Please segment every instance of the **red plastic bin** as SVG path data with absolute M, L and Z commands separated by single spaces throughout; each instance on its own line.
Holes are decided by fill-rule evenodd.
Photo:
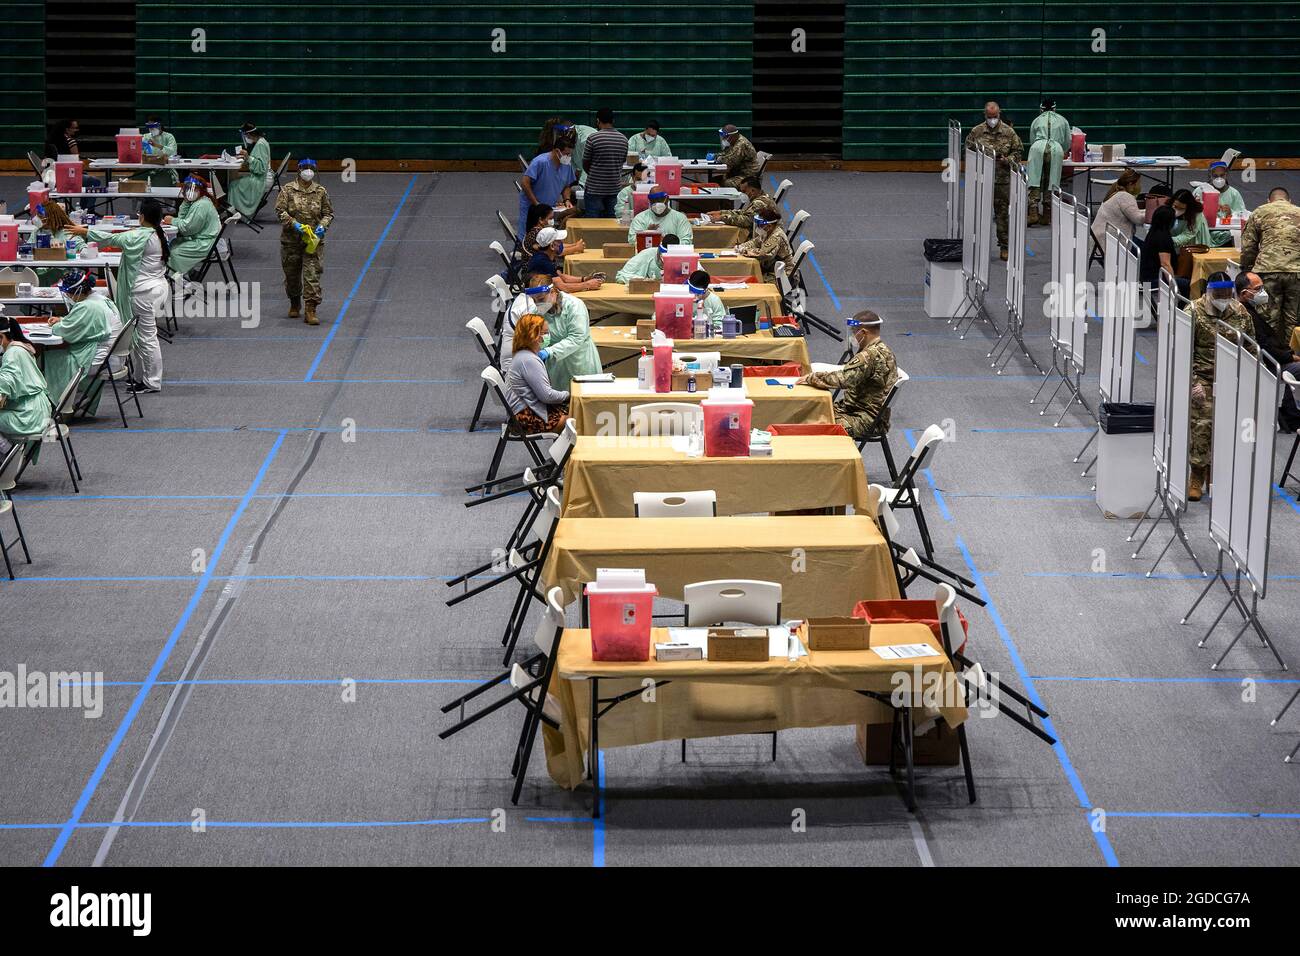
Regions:
M 802 366 L 798 363 L 785 363 L 778 365 L 748 365 L 743 367 L 742 372 L 744 377 L 795 377 L 803 375 Z
M 774 436 L 781 435 L 810 436 L 838 436 L 849 437 L 847 432 L 841 425 L 834 423 L 773 423 L 765 429 Z
M 587 584 L 586 591 L 592 648 L 592 659 L 598 661 L 649 661 L 653 603 L 658 591 L 653 584 L 645 584 L 641 590 L 621 589 L 601 592 L 592 584 Z
M 862 601 L 857 604 L 852 613 L 852 617 L 863 618 L 874 624 L 911 623 L 922 623 L 929 626 L 942 647 L 942 636 L 938 619 L 936 603 L 932 600 L 899 599 Z M 957 653 L 964 653 L 967 641 L 969 626 L 967 620 L 958 608 L 957 613 L 963 629 L 961 645 L 955 649 Z

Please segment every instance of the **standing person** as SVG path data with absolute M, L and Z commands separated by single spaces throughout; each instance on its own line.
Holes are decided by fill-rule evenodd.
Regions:
M 1055 111 L 1055 99 L 1046 96 L 1040 106 L 1040 112 L 1031 125 L 1027 172 L 1029 186 L 1027 225 L 1051 225 L 1051 190 L 1060 186 L 1062 161 L 1071 144 L 1071 127 L 1067 119 Z
M 518 219 L 518 235 L 523 236 L 527 231 L 528 210 L 534 205 L 543 204 L 554 207 L 560 204 L 561 200 L 571 193 L 576 178 L 573 166 L 575 143 L 574 134 L 570 131 L 557 135 L 554 147 L 534 157 L 520 180 L 521 189 Z M 563 220 L 567 216 L 557 214 L 557 219 Z
M 1300 379 L 1300 355 L 1295 354 L 1289 343 L 1279 337 L 1269 321 L 1265 309 L 1268 303 L 1269 296 L 1259 275 L 1253 272 L 1240 272 L 1234 281 L 1234 288 L 1238 299 L 1251 317 L 1254 337 L 1261 349 L 1277 362 L 1281 370 L 1289 372 L 1293 377 Z M 1284 384 L 1278 422 L 1280 431 L 1293 434 L 1300 425 L 1300 413 L 1291 388 Z
M 147 117 L 142 145 L 144 154 L 151 156 L 161 155 L 168 159 L 178 154 L 178 144 L 173 134 L 164 130 L 160 117 L 156 114 L 151 114 Z M 150 188 L 174 186 L 179 176 L 174 168 L 164 167 L 143 174 L 143 178 L 149 180 Z
M 105 225 L 68 227 L 70 231 L 96 242 L 114 245 L 122 249 L 116 284 L 115 302 L 124 322 L 133 315 L 137 322 L 131 354 L 134 371 L 141 378 L 127 386 L 132 392 L 161 392 L 162 378 L 162 355 L 157 332 L 157 320 L 169 307 L 169 288 L 166 278 L 166 265 L 169 253 L 169 244 L 162 226 L 163 213 L 161 203 L 151 197 L 140 204 L 138 227 L 117 233 Z
M 646 124 L 643 132 L 634 134 L 628 141 L 628 152 L 638 154 L 642 159 L 668 157 L 672 155 L 671 149 L 660 133 L 661 129 L 660 123 L 656 120 L 652 120 Z
M 58 402 L 64 390 L 79 370 L 88 374 L 98 349 L 111 332 L 110 317 L 115 308 L 107 296 L 91 295 L 96 285 L 92 271 L 69 271 L 58 286 L 68 313 L 51 324 L 51 332 L 63 339 L 66 348 L 47 350 L 44 356 L 44 373 L 49 393 L 54 402 Z
M 591 337 L 589 315 L 585 302 L 550 285 L 544 290 L 532 296 L 538 313 L 546 317 L 549 327 L 543 355 L 551 381 L 559 388 L 567 389 L 573 376 L 600 373 L 602 369 L 598 351 Z
M 321 279 L 324 269 L 324 237 L 334 218 L 331 201 L 326 190 L 316 179 L 317 162 L 310 158 L 304 158 L 298 162 L 298 178 L 282 187 L 276 205 L 277 216 L 282 224 L 281 243 L 281 261 L 285 279 L 285 290 L 290 303 L 289 318 L 297 318 L 305 302 L 304 323 L 310 325 L 320 325 L 316 309 L 322 301 Z
M 542 344 L 550 331 L 545 317 L 533 312 L 519 317 L 512 340 L 514 359 L 511 363 L 506 378 L 506 397 L 512 413 L 526 434 L 559 433 L 564 427 L 568 417 L 569 391 L 553 386 L 547 370 L 548 349 Z
M 762 171 L 755 147 L 739 130 L 734 124 L 726 124 L 717 131 L 720 139 L 721 152 L 716 156 L 716 162 L 726 164 L 723 185 L 736 188 L 743 179 L 750 177 L 758 177 Z
M 1226 272 L 1220 271 L 1209 276 L 1205 293 L 1191 305 L 1190 312 L 1193 324 L 1194 344 L 1189 414 L 1190 418 L 1189 459 L 1192 467 L 1187 496 L 1190 501 L 1199 501 L 1208 484 L 1212 450 L 1213 404 L 1213 389 L 1215 362 L 1216 320 L 1230 326 L 1235 333 L 1253 337 L 1253 325 L 1247 309 L 1236 299 L 1234 282 Z
M 614 218 L 616 201 L 622 180 L 622 168 L 626 161 L 629 150 L 628 139 L 614 126 L 614 113 L 606 107 L 597 111 L 597 131 L 586 139 L 582 165 L 586 175 L 584 182 L 584 213 L 589 217 Z
M 270 146 L 262 132 L 254 123 L 246 122 L 240 127 L 241 145 L 238 151 L 243 160 L 240 170 L 231 176 L 227 202 L 247 220 L 251 220 L 256 212 L 266 191 L 268 178 L 272 176 Z
M 50 415 L 51 407 L 45 380 L 35 360 L 35 349 L 26 338 L 21 325 L 13 318 L 0 314 L 0 349 L 3 353 L 0 363 L 0 454 L 7 453 L 16 437 L 31 435 L 39 431 Z
M 890 410 L 883 405 L 897 378 L 896 359 L 890 348 L 881 338 L 882 318 L 871 310 L 863 310 L 846 321 L 852 331 L 859 351 L 839 370 L 812 373 L 799 378 L 797 383 L 829 391 L 844 390 L 834 406 L 834 419 L 856 440 L 876 438 L 887 433 L 890 423 Z
M 1268 295 L 1267 314 L 1270 322 L 1284 342 L 1290 343 L 1293 331 L 1300 320 L 1300 208 L 1291 203 L 1288 191 L 1280 186 L 1270 191 L 1267 203 L 1257 208 L 1243 229 L 1240 264 L 1242 272 L 1258 272 Z
M 1023 145 L 1017 133 L 1008 125 L 1002 122 L 999 103 L 991 101 L 985 104 L 983 123 L 971 129 L 965 140 L 965 148 L 971 150 L 987 147 L 994 152 L 996 159 L 994 194 L 993 200 L 997 239 L 1002 260 L 1008 260 L 1008 222 L 1010 173 L 1013 166 L 1018 166 L 1023 157 Z
M 784 262 L 785 274 L 793 287 L 796 283 L 796 278 L 793 267 L 793 255 L 788 239 L 780 223 L 780 214 L 774 210 L 765 215 L 755 215 L 753 238 L 737 247 L 737 255 L 758 259 L 765 282 L 775 283 L 775 262 L 780 261 Z
M 177 239 L 171 243 L 168 264 L 170 270 L 184 276 L 203 262 L 220 232 L 221 225 L 215 204 L 212 200 L 207 182 L 197 175 L 190 175 L 182 185 L 182 203 L 177 216 L 164 216 L 164 224 L 174 225 L 177 231 Z

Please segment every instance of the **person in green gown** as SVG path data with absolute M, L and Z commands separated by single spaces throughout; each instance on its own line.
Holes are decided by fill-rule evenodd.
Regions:
M 35 349 L 27 339 L 20 324 L 11 317 L 0 315 L 0 350 L 4 351 L 0 359 L 0 454 L 6 454 L 16 439 L 37 434 L 49 418 L 51 409 L 45 380 L 35 361 Z
M 168 264 L 170 271 L 185 275 L 202 263 L 220 232 L 221 222 L 206 180 L 191 174 L 182 185 L 182 203 L 177 216 L 165 216 L 163 222 L 176 228 L 176 237 L 170 242 Z
M 164 129 L 160 117 L 154 113 L 147 117 L 143 136 L 142 147 L 143 154 L 152 157 L 163 156 L 167 161 L 178 154 L 178 146 L 174 135 Z M 151 188 L 174 186 L 178 179 L 176 169 L 164 166 L 156 170 L 145 172 L 134 178 L 144 178 L 148 180 Z
M 97 349 L 110 333 L 110 310 L 114 307 L 107 297 L 90 295 L 95 286 L 95 278 L 91 270 L 69 272 L 59 285 L 68 313 L 51 324 L 51 333 L 63 339 L 64 348 L 46 349 L 44 357 L 44 376 L 52 402 L 58 403 L 63 392 L 79 370 L 89 375 Z
M 240 170 L 244 175 L 232 176 L 228 196 L 228 203 L 246 219 L 251 219 L 259 206 L 266 190 L 271 161 L 270 145 L 262 133 L 253 123 L 244 123 L 241 129 L 243 165 Z

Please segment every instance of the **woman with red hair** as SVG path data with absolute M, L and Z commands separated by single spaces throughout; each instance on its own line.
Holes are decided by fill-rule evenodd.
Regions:
M 183 200 L 178 215 L 165 217 L 164 222 L 174 226 L 177 231 L 176 238 L 170 243 L 169 250 L 168 266 L 171 271 L 185 275 L 202 263 L 219 234 L 222 225 L 207 182 L 197 175 L 190 175 L 182 185 Z

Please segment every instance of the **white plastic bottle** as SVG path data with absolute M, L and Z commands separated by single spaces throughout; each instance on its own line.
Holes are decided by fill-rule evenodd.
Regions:
M 654 382 L 653 363 L 653 357 L 648 354 L 644 346 L 637 364 L 637 384 L 638 390 L 651 390 Z

